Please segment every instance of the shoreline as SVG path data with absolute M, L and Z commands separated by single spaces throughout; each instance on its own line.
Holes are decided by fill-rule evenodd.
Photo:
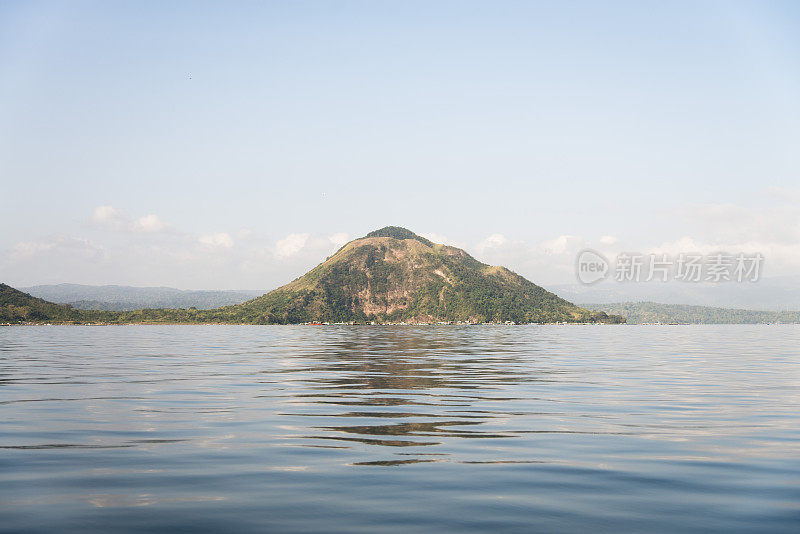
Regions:
M 234 326 L 267 327 L 292 326 L 301 327 L 374 327 L 481 327 L 490 326 L 494 327 L 525 326 L 664 326 L 705 326 L 709 325 L 726 326 L 779 326 L 796 325 L 800 323 L 525 323 L 510 325 L 499 323 L 453 324 L 425 323 L 410 323 L 400 324 L 396 323 L 376 324 L 306 324 L 302 323 L 282 324 L 225 323 L 216 322 L 210 323 L 171 323 L 149 322 L 132 322 L 130 323 L 0 323 L 0 327 L 66 326 L 87 327 L 143 326 Z

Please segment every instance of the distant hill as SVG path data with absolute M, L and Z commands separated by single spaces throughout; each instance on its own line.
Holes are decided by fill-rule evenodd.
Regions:
M 607 304 L 627 302 L 655 302 L 667 304 L 680 304 L 726 308 L 781 311 L 788 310 L 800 310 L 800 276 L 763 277 L 756 282 L 739 283 L 735 282 L 712 283 L 708 282 L 689 283 L 677 281 L 626 282 L 622 283 L 609 280 L 590 285 L 574 284 L 551 285 L 545 288 L 573 302 L 586 302 Z
M 166 287 L 139 287 L 112 285 L 97 286 L 73 284 L 59 284 L 57 285 L 41 285 L 19 288 L 23 292 L 58 304 L 68 304 L 75 308 L 116 311 L 128 311 L 149 308 L 184 308 L 211 309 L 241 303 L 263 294 L 263 291 L 234 290 L 224 291 L 182 290 Z
M 21 316 L 32 322 L 56 321 L 63 322 L 78 321 L 119 323 L 142 322 L 169 323 L 245 323 L 252 324 L 318 322 L 501 322 L 534 323 L 557 322 L 623 322 L 623 318 L 580 308 L 503 267 L 490 266 L 477 261 L 461 249 L 434 243 L 401 227 L 386 227 L 346 244 L 328 259 L 301 277 L 271 292 L 243 303 L 210 309 L 145 309 L 133 311 L 85 311 L 46 302 L 8 287 L 7 298 L 0 298 L 0 306 L 9 306 L 10 322 L 22 322 Z M 22 313 L 16 308 L 27 306 L 42 312 Z
M 703 324 L 753 324 L 776 323 L 800 323 L 800 311 L 762 311 L 689 305 L 671 304 L 664 304 L 652 302 L 625 302 L 623 303 L 597 304 L 583 304 L 585 308 L 624 316 L 629 324 L 654 323 Z

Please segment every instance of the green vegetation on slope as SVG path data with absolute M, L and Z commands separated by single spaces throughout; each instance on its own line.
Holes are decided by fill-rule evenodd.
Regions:
M 560 298 L 505 268 L 491 267 L 476 260 L 461 249 L 433 243 L 403 228 L 386 227 L 345 245 L 333 256 L 302 277 L 268 294 L 241 305 L 241 309 L 261 315 L 262 321 L 271 323 L 372 321 L 389 322 L 465 321 L 472 322 L 584 322 L 588 321 L 621 322 L 621 318 L 612 318 L 602 312 L 588 312 Z
M 387 237 L 400 240 L 407 239 L 412 239 L 420 242 L 429 247 L 433 247 L 434 245 L 429 239 L 424 238 L 405 228 L 394 226 L 388 226 L 368 233 L 364 238 L 379 237 Z
M 800 311 L 762 311 L 689 305 L 663 304 L 652 302 L 625 302 L 606 304 L 585 304 L 586 308 L 624 316 L 630 324 L 654 323 L 683 324 L 753 324 L 776 323 L 800 323 Z
M 55 304 L 32 296 L 15 289 L 5 284 L 0 283 L 0 323 L 50 322 L 71 323 L 86 322 L 80 311 L 73 309 L 69 306 Z

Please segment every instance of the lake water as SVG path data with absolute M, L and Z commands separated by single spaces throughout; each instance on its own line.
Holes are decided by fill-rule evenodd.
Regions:
M 190 326 L 44 327 L 0 327 L 0 530 L 8 532 L 484 532 L 800 532 L 800 326 L 543 326 L 415 327 Z

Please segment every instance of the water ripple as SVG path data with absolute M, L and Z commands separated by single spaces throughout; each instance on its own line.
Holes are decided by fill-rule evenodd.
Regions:
M 103 328 L 35 327 L 0 329 L 0 509 L 5 519 L 0 531 L 65 532 L 146 530 L 319 532 L 388 531 L 529 531 L 533 524 L 541 531 L 795 532 L 800 520 L 800 326 L 568 327 L 160 327 L 128 326 Z

